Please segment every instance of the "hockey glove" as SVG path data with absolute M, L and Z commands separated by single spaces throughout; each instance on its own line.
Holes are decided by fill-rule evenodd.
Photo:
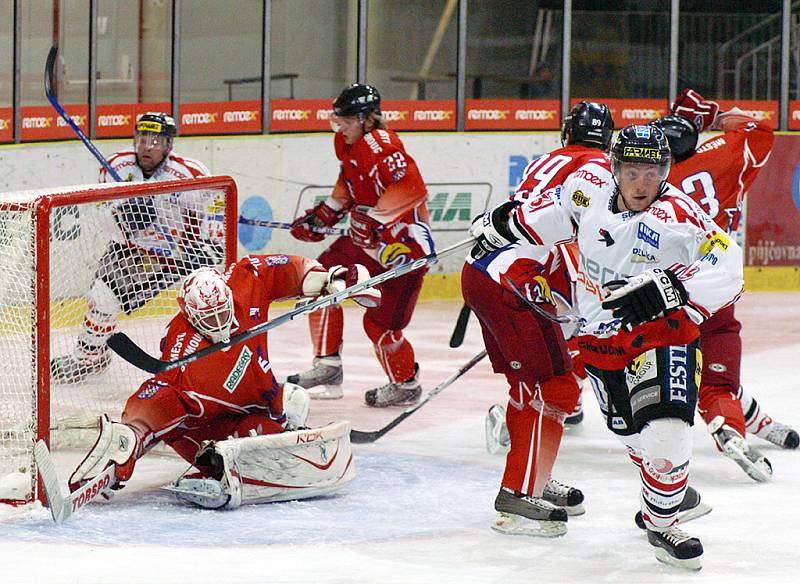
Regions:
M 470 228 L 470 234 L 477 239 L 476 244 L 471 250 L 471 254 L 474 259 L 481 259 L 490 253 L 517 241 L 517 237 L 513 235 L 508 225 L 510 213 L 521 203 L 512 200 L 504 202 L 493 209 L 475 218 Z
M 351 213 L 350 224 L 350 236 L 354 244 L 365 249 L 373 249 L 377 248 L 384 226 L 383 224 L 367 214 L 370 207 L 360 205 L 355 207 Z
M 718 103 L 710 100 L 706 100 L 698 93 L 691 89 L 687 88 L 680 94 L 677 97 L 671 108 L 670 113 L 681 116 L 693 122 L 700 131 L 705 131 L 711 127 L 715 121 L 720 109 Z
M 327 235 L 315 232 L 311 230 L 311 226 L 322 227 L 333 227 L 342 219 L 343 213 L 335 210 L 322 201 L 313 208 L 306 210 L 304 214 L 293 222 L 289 233 L 298 240 L 310 242 L 318 242 L 323 240 Z
M 314 297 L 336 293 L 366 280 L 371 277 L 366 267 L 360 264 L 353 264 L 348 266 L 337 265 L 330 268 L 326 271 L 320 266 L 313 268 L 307 273 L 302 282 L 303 296 Z M 366 308 L 374 308 L 380 305 L 381 299 L 381 292 L 375 288 L 368 288 L 348 297 Z
M 688 296 L 684 286 L 674 273 L 667 269 L 663 270 L 656 268 L 625 280 L 617 280 L 609 282 L 603 286 L 610 292 L 602 303 L 604 309 L 611 310 L 615 318 L 620 319 L 624 328 L 629 331 L 635 327 L 664 315 L 667 311 L 679 308 L 687 303 Z

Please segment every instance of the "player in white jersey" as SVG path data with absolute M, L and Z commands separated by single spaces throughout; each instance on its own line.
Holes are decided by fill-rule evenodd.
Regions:
M 73 353 L 55 357 L 51 362 L 51 379 L 58 383 L 78 383 L 104 370 L 112 359 L 105 342 L 116 328 L 120 311 L 129 314 L 143 305 L 160 291 L 173 285 L 195 268 L 220 265 L 224 260 L 224 219 L 222 206 L 213 192 L 203 190 L 178 193 L 157 198 L 136 198 L 117 200 L 103 204 L 100 211 L 109 218 L 109 244 L 99 263 L 88 297 L 88 310 Z M 126 181 L 164 181 L 195 178 L 210 174 L 205 165 L 193 159 L 180 156 L 172 151 L 173 139 L 177 129 L 173 118 L 165 113 L 145 113 L 137 122 L 132 149 L 120 151 L 108 158 L 109 165 Z M 112 176 L 102 167 L 98 182 L 109 182 Z
M 652 126 L 625 126 L 612 149 L 611 162 L 589 162 L 568 177 L 561 187 L 545 192 L 503 216 L 490 211 L 484 221 L 473 223 L 473 235 L 497 242 L 527 241 L 530 245 L 554 245 L 578 239 L 577 293 L 581 318 L 578 344 L 592 385 L 609 428 L 625 443 L 641 477 L 640 505 L 651 545 L 660 561 L 689 569 L 700 569 L 701 542 L 677 528 L 677 515 L 688 488 L 691 435 L 702 363 L 697 324 L 736 300 L 743 286 L 741 249 L 693 202 L 665 182 L 670 168 L 670 151 L 663 131 Z

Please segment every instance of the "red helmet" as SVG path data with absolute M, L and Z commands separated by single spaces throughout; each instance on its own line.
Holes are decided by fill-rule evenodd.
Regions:
M 178 297 L 178 302 L 181 312 L 198 331 L 213 342 L 217 342 L 229 339 L 234 313 L 233 294 L 224 277 L 216 269 L 206 267 L 195 270 L 187 276 L 182 285 Z

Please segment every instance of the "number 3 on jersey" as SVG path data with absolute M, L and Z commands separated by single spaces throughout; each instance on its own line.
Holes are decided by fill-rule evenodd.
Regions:
M 700 171 L 683 179 L 680 185 L 680 189 L 700 204 L 712 219 L 716 218 L 719 212 L 719 201 L 717 197 L 712 175 L 706 171 Z
M 532 196 L 537 195 L 551 186 L 550 183 L 554 177 L 558 174 L 561 169 L 573 160 L 571 156 L 545 154 L 528 165 L 524 172 L 523 179 L 515 193 L 515 199 L 525 200 Z

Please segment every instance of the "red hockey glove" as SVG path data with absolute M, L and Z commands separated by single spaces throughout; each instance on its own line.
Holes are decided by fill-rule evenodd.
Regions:
M 719 112 L 719 105 L 716 101 L 706 100 L 698 93 L 691 89 L 686 88 L 682 93 L 678 95 L 671 108 L 670 113 L 683 117 L 694 123 L 701 132 L 707 130 L 714 122 Z
M 306 210 L 304 214 L 293 222 L 290 232 L 292 236 L 301 241 L 314 242 L 322 241 L 326 236 L 326 234 L 317 233 L 311 230 L 311 226 L 322 227 L 334 227 L 341 219 L 343 214 L 335 210 L 323 202 L 321 202 L 313 208 Z
M 383 224 L 366 214 L 370 207 L 360 205 L 354 208 L 351 213 L 350 226 L 350 235 L 354 244 L 360 247 L 368 249 L 373 249 L 377 248 L 380 237 L 380 233 L 384 228 Z

